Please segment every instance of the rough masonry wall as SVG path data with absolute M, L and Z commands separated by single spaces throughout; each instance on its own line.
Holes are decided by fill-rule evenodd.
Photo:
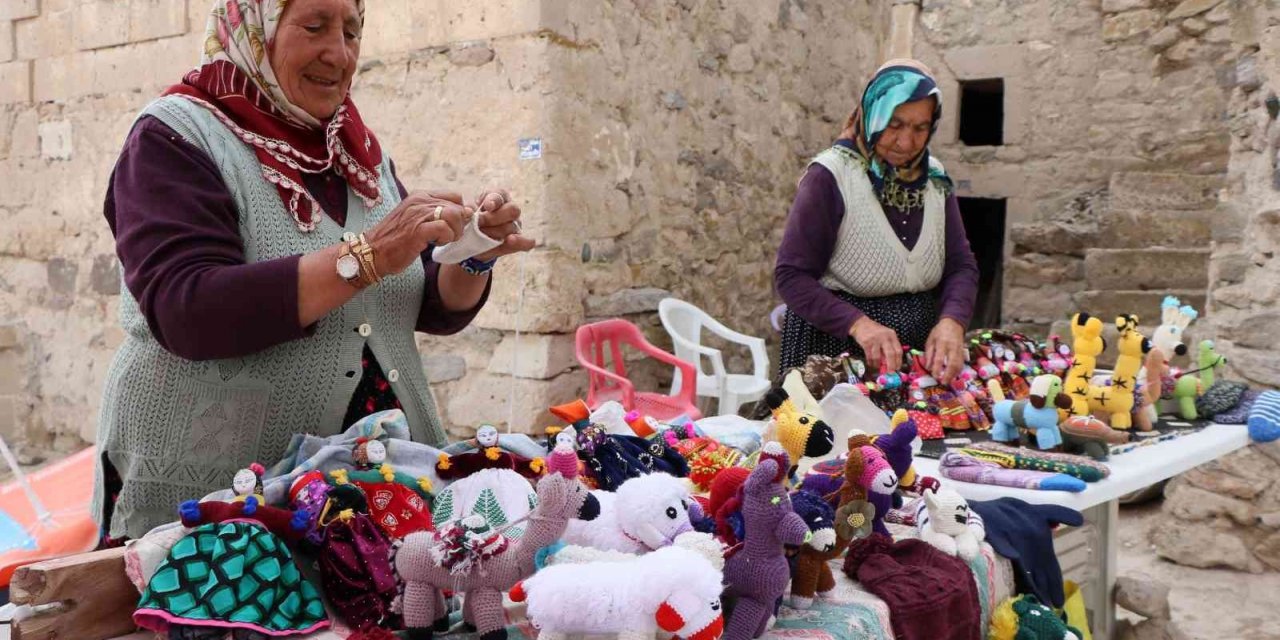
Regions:
M 740 330 L 765 336 L 772 299 L 770 274 L 781 225 L 805 160 L 826 145 L 838 130 L 864 77 L 876 63 L 888 10 L 879 3 L 821 0 L 738 3 L 721 0 L 645 1 L 502 0 L 454 1 L 379 0 L 370 3 L 355 98 L 409 189 L 450 188 L 470 194 L 487 185 L 508 185 L 525 207 L 526 231 L 541 242 L 535 253 L 499 264 L 490 303 L 471 327 L 451 338 L 419 337 L 444 419 L 456 436 L 469 435 L 478 422 L 507 423 L 509 398 L 515 396 L 514 429 L 541 427 L 547 406 L 583 394 L 586 379 L 573 360 L 572 332 L 586 318 L 622 315 L 641 322 L 658 341 L 654 308 L 665 291 L 688 299 Z M 7 224 L 0 243 L 0 403 L 0 433 L 37 449 L 70 451 L 93 439 L 103 377 L 121 336 L 116 320 L 119 280 L 112 239 L 100 213 L 107 178 L 136 111 L 197 62 L 209 0 L 3 0 L 0 10 L 0 214 Z M 540 159 L 518 160 L 517 140 L 540 137 L 544 151 Z M 640 367 L 641 384 L 665 382 L 671 372 Z
M 1137 312 L 1150 329 L 1158 323 L 1159 300 L 1169 291 L 1204 309 L 1211 221 L 1227 157 L 1226 95 L 1234 82 L 1235 62 L 1230 55 L 1230 11 L 1215 0 L 1128 0 L 1054 1 L 972 0 L 961 10 L 942 0 L 924 0 L 917 35 L 916 55 L 935 68 L 947 103 L 936 151 L 957 180 L 959 196 L 1008 198 L 1008 223 L 1003 322 L 1024 325 L 1040 334 L 1079 308 L 1110 318 L 1118 312 Z M 1005 79 L 1005 145 L 968 148 L 958 141 L 959 81 L 998 77 Z

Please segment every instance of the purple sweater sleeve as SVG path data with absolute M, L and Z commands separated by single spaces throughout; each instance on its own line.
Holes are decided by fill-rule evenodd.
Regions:
M 103 212 L 115 236 L 125 285 L 138 303 L 153 335 L 164 348 L 185 359 L 198 360 L 244 356 L 308 334 L 298 323 L 298 255 L 246 265 L 235 203 L 212 160 L 155 118 L 143 118 L 130 133 L 110 179 Z
M 176 355 L 193 360 L 238 357 L 311 334 L 311 328 L 298 326 L 298 255 L 248 264 L 245 260 L 235 203 L 212 160 L 157 119 L 144 116 L 131 132 L 109 181 L 103 213 L 114 234 L 126 284 L 159 344 Z M 446 311 L 440 299 L 437 281 L 439 266 L 431 261 L 428 250 L 422 257 L 427 279 L 417 325 L 418 330 L 441 334 L 456 333 L 471 321 L 487 299 L 489 288 L 474 309 L 460 312 Z M 345 201 L 329 203 L 323 194 L 316 194 L 329 207 L 340 207 Z M 402 197 L 406 191 L 396 178 Z
M 823 166 L 814 163 L 808 170 L 800 182 L 796 196 L 788 216 L 774 271 L 775 288 L 789 309 L 817 328 L 829 334 L 838 336 L 847 335 L 853 323 L 863 315 L 856 307 L 842 300 L 820 283 L 820 279 L 825 273 L 837 241 L 839 228 L 845 212 L 843 198 L 833 175 Z
M 940 316 L 954 319 L 967 329 L 974 310 L 979 283 L 979 271 L 977 263 L 970 246 L 955 194 L 947 197 L 945 218 L 946 255 L 942 280 L 940 284 Z

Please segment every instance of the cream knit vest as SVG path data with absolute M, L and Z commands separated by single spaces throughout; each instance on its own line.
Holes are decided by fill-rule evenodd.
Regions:
M 268 466 L 278 461 L 295 432 L 327 436 L 341 432 L 344 414 L 361 376 L 361 356 L 366 339 L 357 330 L 364 322 L 373 327 L 367 341 L 404 408 L 413 440 L 442 447 L 445 441 L 414 338 L 425 278 L 422 263 L 415 261 L 410 268 L 366 290 L 319 321 L 312 336 L 275 346 L 242 358 L 192 362 L 169 353 L 156 342 L 131 292 L 122 286 L 119 318 L 126 334 L 107 374 L 96 442 L 125 482 L 110 525 L 110 536 L 138 538 L 155 526 L 176 520 L 179 503 L 228 487 L 236 470 L 256 461 Z M 345 231 L 362 232 L 388 215 L 401 200 L 387 160 L 381 166 L 382 205 L 370 210 L 350 191 L 346 228 L 324 215 L 309 234 L 299 231 L 272 184 L 264 179 L 254 152 L 204 108 L 173 95 L 154 101 L 141 114 L 155 116 L 214 161 L 237 205 L 246 261 L 250 263 L 310 252 L 338 243 Z M 101 467 L 95 480 L 94 517 L 101 517 L 104 494 Z
M 845 211 L 835 248 L 821 283 L 829 289 L 844 291 L 858 297 L 874 297 L 930 291 L 941 281 L 945 259 L 945 194 L 932 179 L 927 182 L 924 198 L 924 219 L 920 235 L 913 250 L 908 251 L 885 215 L 866 172 L 866 165 L 847 150 L 832 147 L 819 154 L 813 161 L 827 168 L 835 178 L 844 200 Z

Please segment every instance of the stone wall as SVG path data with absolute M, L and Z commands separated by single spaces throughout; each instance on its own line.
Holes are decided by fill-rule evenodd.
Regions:
M 887 3 L 799 0 L 744 4 L 719 0 L 600 0 L 482 0 L 471 2 L 371 1 L 355 97 L 410 189 L 450 187 L 470 194 L 487 185 L 508 185 L 525 207 L 526 230 L 541 243 L 533 254 L 500 263 L 491 300 L 472 327 L 451 338 L 419 337 L 444 419 L 458 436 L 482 421 L 507 423 L 509 397 L 515 398 L 515 429 L 540 427 L 545 407 L 582 394 L 586 377 L 574 368 L 572 332 L 585 319 L 621 315 L 637 320 L 661 343 L 654 312 L 658 300 L 669 293 L 686 298 L 741 330 L 764 336 L 772 300 L 770 273 L 783 219 L 805 160 L 835 136 L 863 79 L 879 60 L 880 36 L 887 28 Z M 209 0 L 127 0 L 72 0 L 4 0 L 0 7 L 0 215 L 8 224 L 0 243 L 0 382 L 0 433 L 39 449 L 72 450 L 93 439 L 103 375 L 122 336 L 115 321 L 120 283 L 112 239 L 100 214 L 106 180 L 136 111 L 196 62 Z M 518 140 L 541 139 L 542 158 L 519 160 Z M 670 372 L 641 367 L 635 375 L 648 385 L 663 382 Z M 730 365 L 744 366 L 745 354 L 736 354 Z
M 1152 328 L 1158 323 L 1159 300 L 1171 291 L 1203 310 L 1206 296 L 1211 223 L 1228 151 L 1227 122 L 1223 116 L 1236 68 L 1230 45 L 1229 10 L 1215 1 L 1109 0 L 1081 2 L 973 0 L 961 11 L 946 1 L 923 1 L 916 54 L 937 71 L 947 103 L 935 150 L 957 180 L 959 196 L 1008 199 L 1003 320 L 1041 334 L 1079 308 L 1109 318 L 1120 312 L 1135 312 Z M 959 141 L 960 81 L 1003 78 L 1005 86 L 1003 146 L 967 146 Z
M 1280 169 L 1276 159 L 1280 144 L 1280 98 L 1280 9 L 1272 3 L 1232 2 L 1232 56 L 1235 61 L 1237 84 L 1231 95 L 1228 114 L 1231 134 L 1231 153 L 1223 202 L 1218 212 L 1211 263 L 1210 324 L 1218 350 L 1228 357 L 1230 377 L 1269 387 L 1280 387 L 1280 357 L 1275 349 L 1280 342 L 1280 264 L 1275 255 L 1280 246 Z M 1153 541 L 1159 554 L 1174 561 L 1194 566 L 1225 566 L 1244 571 L 1280 570 L 1280 471 L 1280 446 L 1273 443 L 1258 445 L 1199 468 L 1170 483 L 1167 488 L 1163 520 Z

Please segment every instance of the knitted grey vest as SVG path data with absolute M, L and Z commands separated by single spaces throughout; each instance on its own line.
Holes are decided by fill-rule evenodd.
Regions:
M 903 293 L 915 293 L 931 290 L 941 281 L 945 259 L 945 193 L 930 179 L 925 189 L 923 219 L 920 236 L 912 250 L 907 250 L 886 217 L 875 193 L 863 162 L 841 148 L 833 147 L 819 154 L 812 162 L 826 167 L 834 177 L 844 200 L 845 214 L 841 223 L 836 244 L 821 283 L 829 289 L 841 290 L 859 297 L 879 297 Z
M 107 373 L 96 441 L 124 482 L 109 527 L 110 536 L 138 538 L 155 526 L 174 521 L 178 504 L 228 486 L 236 470 L 256 461 L 268 466 L 280 459 L 295 432 L 330 436 L 344 430 L 343 417 L 362 374 L 361 357 L 366 340 L 403 406 L 413 440 L 441 447 L 445 442 L 414 337 L 425 282 L 423 264 L 415 261 L 410 268 L 364 291 L 317 322 L 312 336 L 275 346 L 242 358 L 202 361 L 185 360 L 163 349 L 152 335 L 135 299 L 122 287 L 119 317 L 126 336 Z M 345 231 L 362 232 L 388 215 L 401 200 L 387 159 L 381 167 L 382 204 L 371 210 L 351 191 L 345 228 L 323 215 L 313 232 L 300 232 L 273 185 L 264 179 L 253 150 L 203 107 L 173 95 L 153 101 L 141 114 L 155 116 L 213 159 L 237 205 L 246 261 L 250 263 L 312 252 L 340 242 Z M 93 510 L 100 519 L 105 498 L 101 465 L 95 483 Z M 358 329 L 365 323 L 373 329 L 366 339 Z

